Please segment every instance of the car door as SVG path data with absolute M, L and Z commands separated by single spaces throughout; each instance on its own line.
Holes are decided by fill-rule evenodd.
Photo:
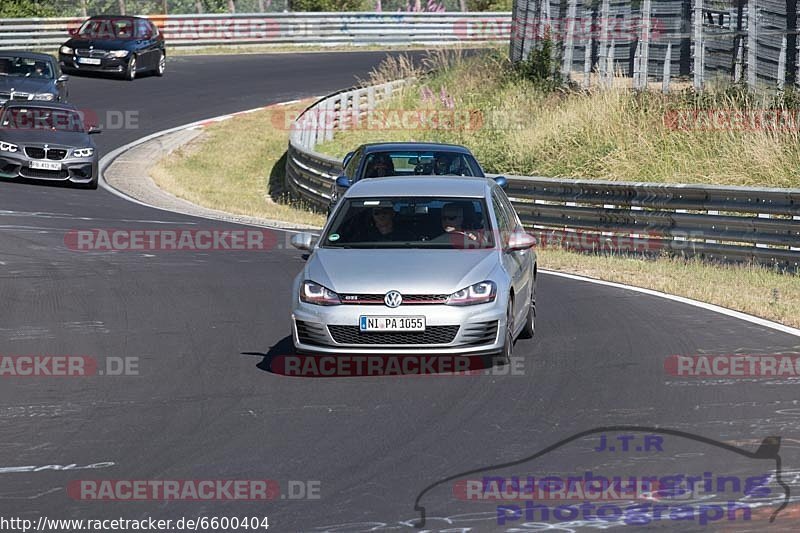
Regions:
M 502 254 L 502 261 L 504 268 L 510 277 L 515 296 L 513 312 L 515 325 L 519 328 L 524 322 L 528 308 L 526 303 L 531 297 L 528 269 L 529 271 L 529 250 L 506 251 L 506 247 L 511 234 L 518 229 L 518 220 L 503 193 L 497 188 L 493 188 L 492 195 L 493 210 L 497 221 L 500 241 L 503 249 Z
M 136 19 L 135 33 L 139 68 L 136 70 L 150 70 L 155 68 L 155 64 L 154 37 L 147 21 Z

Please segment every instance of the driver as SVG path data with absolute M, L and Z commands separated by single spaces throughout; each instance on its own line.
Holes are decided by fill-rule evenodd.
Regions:
M 392 160 L 388 153 L 379 153 L 374 155 L 372 159 L 368 164 L 365 173 L 365 178 L 384 177 L 394 175 L 394 168 Z
M 449 154 L 443 153 L 438 153 L 434 159 L 434 174 L 439 175 L 446 175 L 450 174 L 450 168 L 452 164 L 453 160 Z

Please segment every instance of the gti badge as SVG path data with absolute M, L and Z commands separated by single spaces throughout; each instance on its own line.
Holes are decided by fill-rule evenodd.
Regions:
M 386 293 L 384 298 L 384 302 L 387 307 L 394 308 L 398 307 L 402 302 L 402 297 L 400 293 L 396 291 L 390 291 Z

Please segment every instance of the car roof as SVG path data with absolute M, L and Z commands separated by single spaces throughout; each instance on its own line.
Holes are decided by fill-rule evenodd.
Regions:
M 15 108 L 44 108 L 51 109 L 68 110 L 78 112 L 78 108 L 71 104 L 66 103 L 42 101 L 18 100 L 10 100 L 3 104 L 0 108 L 4 109 Z
M 47 61 L 54 62 L 55 58 L 50 54 L 26 51 L 18 50 L 4 50 L 0 52 L 0 57 L 8 57 L 10 56 L 28 59 L 44 60 Z
M 134 16 L 130 15 L 94 15 L 85 20 L 121 20 L 119 19 L 128 20 L 150 20 L 145 17 Z
M 431 196 L 477 198 L 485 198 L 493 182 L 489 179 L 477 177 L 447 176 L 397 176 L 393 177 L 369 178 L 360 180 L 346 191 L 345 197 L 354 198 L 390 196 Z
M 451 144 L 424 142 L 393 142 L 389 143 L 386 142 L 382 143 L 371 143 L 363 145 L 366 154 L 375 152 L 388 151 L 444 151 L 471 154 L 470 150 L 464 146 Z

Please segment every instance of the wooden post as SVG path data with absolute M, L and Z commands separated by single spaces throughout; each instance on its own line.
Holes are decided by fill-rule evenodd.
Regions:
M 642 24 L 641 49 L 641 53 L 639 61 L 639 71 L 641 88 L 647 88 L 649 69 L 649 47 L 652 28 L 651 27 L 651 14 L 652 16 L 651 0 L 644 0 L 642 8 Z
M 665 59 L 663 72 L 662 89 L 662 93 L 667 94 L 670 92 L 671 74 L 671 66 L 672 44 L 673 43 L 669 42 L 667 47 Z
M 120 13 L 120 15 L 126 15 L 126 5 L 125 0 L 118 0 L 118 6 Z
M 748 85 L 751 89 L 755 89 L 757 80 L 757 51 L 758 21 L 757 4 L 756 0 L 748 0 L 748 44 L 747 75 Z
M 703 0 L 695 0 L 693 21 L 694 31 L 693 43 L 694 55 L 694 89 L 698 91 L 702 90 L 703 84 L 703 77 L 704 75 L 702 61 L 703 31 Z
M 598 56 L 599 66 L 599 72 L 602 84 L 606 83 L 609 74 L 607 70 L 608 31 L 609 23 L 609 12 L 610 14 L 609 0 L 603 0 L 602 3 L 600 17 L 600 35 Z
M 236 9 L 235 0 L 228 0 L 228 9 L 229 13 L 234 14 L 236 13 Z
M 202 0 L 195 0 L 195 5 L 197 13 L 198 14 L 203 14 L 203 7 Z
M 736 53 L 736 60 L 734 68 L 734 83 L 739 83 L 742 78 L 744 66 L 744 39 L 739 39 L 738 49 Z
M 88 18 L 87 4 L 87 0 L 81 0 L 81 9 L 82 17 L 86 18 L 87 16 Z
M 577 0 L 568 0 L 568 7 L 566 25 L 566 30 L 562 71 L 562 75 L 566 80 L 570 79 L 574 53 L 574 46 L 575 28 L 577 9 Z
M 784 90 L 786 78 L 787 44 L 787 38 L 785 35 L 782 39 L 781 51 L 780 51 L 778 63 L 777 82 L 777 87 L 779 91 Z

